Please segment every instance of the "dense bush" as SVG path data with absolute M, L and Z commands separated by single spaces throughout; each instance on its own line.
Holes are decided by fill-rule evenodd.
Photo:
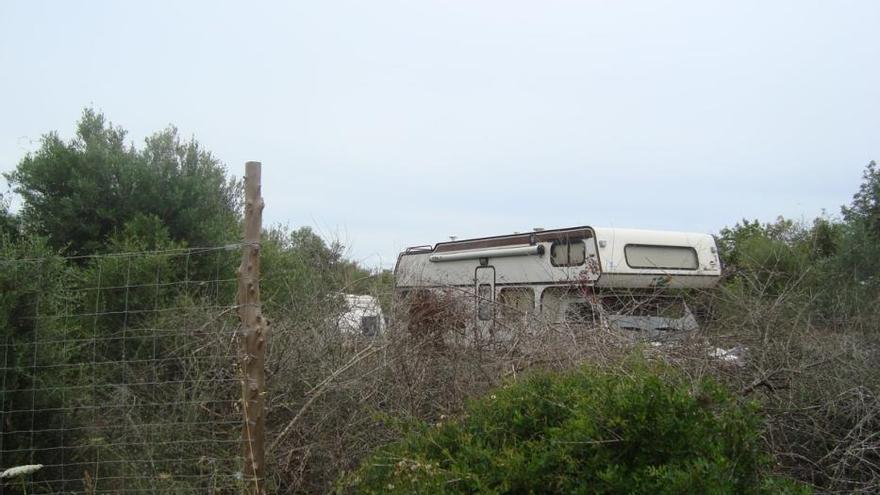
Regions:
M 463 419 L 417 427 L 399 442 L 385 448 L 365 462 L 359 470 L 345 479 L 342 486 L 366 493 L 750 493 L 809 492 L 796 484 L 767 475 L 768 461 L 761 448 L 761 420 L 753 404 L 739 404 L 724 388 L 706 379 L 694 385 L 666 369 L 639 362 L 615 373 L 587 367 L 568 374 L 537 373 L 518 383 L 510 383 L 471 405 Z

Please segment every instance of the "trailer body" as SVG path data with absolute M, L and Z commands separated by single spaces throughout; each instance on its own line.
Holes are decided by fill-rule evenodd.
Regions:
M 687 308 L 672 315 L 657 303 L 683 290 L 712 288 L 721 277 L 721 266 L 714 238 L 708 234 L 579 226 L 575 227 L 453 241 L 409 248 L 399 254 L 395 269 L 395 291 L 400 297 L 415 291 L 453 292 L 472 302 L 474 323 L 481 328 L 492 330 L 500 315 L 520 314 L 525 318 L 539 317 L 551 322 L 595 322 L 598 318 L 614 327 L 650 331 L 695 329 L 696 321 Z M 626 298 L 631 304 L 620 304 L 620 298 Z

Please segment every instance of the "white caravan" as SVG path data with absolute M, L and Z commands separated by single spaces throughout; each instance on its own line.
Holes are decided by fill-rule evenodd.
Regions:
M 337 323 L 337 328 L 344 333 L 351 335 L 370 337 L 376 337 L 385 333 L 385 319 L 380 304 L 372 295 L 360 295 L 344 294 L 345 304 L 345 311 L 338 316 Z
M 713 237 L 707 234 L 590 227 L 577 227 L 444 242 L 435 245 L 408 248 L 399 255 L 395 269 L 395 291 L 399 298 L 414 291 L 453 292 L 471 301 L 477 328 L 493 330 L 506 321 L 539 316 L 545 321 L 588 324 L 601 321 L 614 327 L 656 333 L 663 330 L 688 330 L 697 328 L 696 320 L 680 298 L 669 296 L 681 289 L 700 289 L 714 287 L 721 275 L 721 265 Z

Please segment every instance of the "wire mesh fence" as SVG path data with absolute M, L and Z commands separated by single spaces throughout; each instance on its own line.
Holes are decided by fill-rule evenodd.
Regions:
M 243 468 L 241 441 L 241 397 L 235 269 L 242 249 L 241 243 L 209 248 L 164 250 L 93 256 L 0 260 L 4 285 L 0 301 L 7 317 L 0 347 L 0 467 L 43 465 L 38 471 L 2 479 L 0 493 L 240 493 Z

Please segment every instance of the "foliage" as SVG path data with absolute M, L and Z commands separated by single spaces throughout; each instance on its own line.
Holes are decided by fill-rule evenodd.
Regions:
M 330 313 L 339 311 L 343 302 L 341 294 L 379 294 L 385 304 L 391 303 L 383 297 L 389 295 L 393 280 L 390 271 L 375 272 L 366 269 L 354 262 L 344 258 L 344 246 L 336 241 L 327 242 L 309 227 L 304 227 L 294 230 L 277 226 L 264 233 L 262 256 L 262 297 L 268 314 L 295 314 L 303 318 L 302 324 L 310 324 L 327 317 Z
M 8 234 L 0 234 L 0 344 L 3 357 L 3 383 L 0 389 L 0 401 L 5 412 L 0 432 L 34 430 L 41 431 L 28 442 L 17 443 L 21 436 L 7 438 L 3 445 L 3 456 L 6 466 L 31 463 L 30 451 L 34 448 L 55 444 L 60 433 L 58 427 L 68 419 L 56 409 L 63 403 L 63 392 L 55 386 L 63 380 L 62 373 L 55 369 L 39 369 L 49 363 L 63 362 L 68 356 L 58 348 L 38 353 L 34 341 L 54 338 L 62 332 L 63 322 L 57 319 L 41 317 L 59 311 L 68 303 L 66 285 L 70 282 L 71 272 L 64 262 L 46 243 L 45 239 L 34 236 L 14 237 Z M 49 450 L 41 462 L 52 465 L 63 453 Z M 31 414 L 32 408 L 40 411 Z
M 339 268 L 341 261 L 341 246 L 337 244 L 327 245 L 324 240 L 307 227 L 292 231 L 282 227 L 276 227 L 265 233 L 261 255 L 261 270 L 263 274 L 261 282 L 261 295 L 267 314 L 297 314 L 307 319 L 314 318 L 321 319 L 327 315 L 332 308 L 337 308 L 341 303 L 341 297 L 330 297 L 339 287 Z
M 811 312 L 827 321 L 840 321 L 871 315 L 880 295 L 880 197 L 880 172 L 873 161 L 867 165 L 863 175 L 863 181 L 849 206 L 842 207 L 843 218 L 817 217 L 812 223 L 796 222 L 780 217 L 774 222 L 763 224 L 757 221 L 744 220 L 733 227 L 722 229 L 718 239 L 719 250 L 724 264 L 728 288 L 746 284 L 761 288 L 769 298 L 774 298 L 793 285 L 801 287 L 800 295 L 811 300 Z
M 0 193 L 0 235 L 6 235 L 14 237 L 18 235 L 19 227 L 17 217 L 9 211 L 9 201 Z
M 819 217 L 810 225 L 779 217 L 775 222 L 762 224 L 757 221 L 744 220 L 731 228 L 726 227 L 720 231 L 718 242 L 721 257 L 725 265 L 726 273 L 733 279 L 745 274 L 754 277 L 771 290 L 777 291 L 788 284 L 805 277 L 816 277 L 815 268 L 825 263 L 837 253 L 843 233 L 843 226 L 824 217 Z
M 39 478 L 62 481 L 39 488 L 53 493 L 89 488 L 90 466 L 74 474 L 61 472 L 61 464 L 102 457 L 101 477 L 120 481 L 128 489 L 139 487 L 158 492 L 209 491 L 203 483 L 212 482 L 214 492 L 227 490 L 236 468 L 222 463 L 238 445 L 237 428 L 174 428 L 182 424 L 206 424 L 206 414 L 221 424 L 234 424 L 241 412 L 234 408 L 240 390 L 234 360 L 236 273 L 239 261 L 240 186 L 210 153 L 193 140 L 181 140 L 173 126 L 147 139 L 141 150 L 125 143 L 126 131 L 107 123 L 102 115 L 87 109 L 78 125 L 76 137 L 67 143 L 52 132 L 44 137 L 39 149 L 21 160 L 16 170 L 7 176 L 24 203 L 18 216 L 9 212 L 6 198 L 0 198 L 0 340 L 3 346 L 4 371 L 2 437 L 5 464 L 25 464 L 33 460 L 47 464 Z M 263 234 L 263 300 L 267 316 L 288 322 L 287 332 L 302 332 L 308 324 L 323 325 L 340 307 L 341 293 L 370 291 L 381 277 L 344 258 L 344 246 L 327 241 L 308 228 L 275 227 Z M 143 465 L 125 459 L 185 459 L 193 456 L 186 446 L 202 444 L 217 447 L 201 462 L 174 469 L 184 477 L 152 479 L 144 475 Z M 287 350 L 279 348 L 275 355 L 282 358 Z M 107 425 L 131 425 L 127 428 L 111 428 Z M 111 480 L 104 489 L 117 488 Z
M 382 341 L 357 341 L 333 331 L 329 317 L 341 311 L 342 293 L 376 294 L 389 314 L 392 272 L 371 271 L 346 258 L 344 247 L 307 228 L 272 227 L 263 235 L 261 293 L 266 315 L 273 320 L 270 431 L 292 424 L 273 461 L 279 489 L 325 491 L 336 476 L 370 456 L 345 486 L 367 492 L 565 492 L 632 492 L 771 493 L 802 490 L 786 479 L 768 476 L 767 445 L 777 467 L 826 491 L 875 493 L 878 485 L 876 432 L 880 408 L 876 367 L 880 276 L 880 172 L 873 161 L 865 169 L 862 184 L 839 218 L 824 215 L 810 222 L 745 220 L 721 231 L 718 241 L 726 276 L 721 290 L 708 295 L 716 318 L 703 332 L 747 347 L 748 364 L 726 375 L 723 366 L 708 369 L 704 345 L 695 350 L 693 377 L 719 376 L 743 395 L 759 399 L 769 434 L 760 442 L 761 422 L 753 404 L 740 404 L 724 388 L 698 377 L 692 384 L 670 370 L 641 364 L 618 368 L 605 335 L 526 334 L 496 347 L 465 348 L 449 345 L 467 325 L 448 300 L 419 300 Z M 222 248 L 239 240 L 240 185 L 213 155 L 171 127 L 150 136 L 140 148 L 126 142 L 127 133 L 87 108 L 69 142 L 50 132 L 7 178 L 23 202 L 19 214 L 10 213 L 8 198 L 0 197 L 0 337 L 4 346 L 4 372 L 2 432 L 38 430 L 32 438 L 4 434 L 4 463 L 28 463 L 33 447 L 47 465 L 94 457 L 96 440 L 120 445 L 110 458 L 124 461 L 146 445 L 158 458 L 184 458 L 188 452 L 171 440 L 200 441 L 209 429 L 125 428 L 104 437 L 77 433 L 99 425 L 87 411 L 124 398 L 141 407 L 106 412 L 101 422 L 130 425 L 235 417 L 236 371 L 229 365 L 238 250 Z M 537 372 L 473 403 L 462 417 L 463 402 L 527 368 L 561 369 L 605 359 L 605 365 L 559 376 Z M 151 481 L 153 491 L 208 491 L 187 478 Z M 230 475 L 231 469 L 208 463 L 184 468 L 194 481 L 207 472 Z M 94 384 L 179 382 L 185 379 L 201 385 L 116 388 Z M 429 421 L 380 451 L 399 435 L 388 422 Z M 103 475 L 141 476 L 140 465 L 125 465 Z M 33 339 L 91 344 L 36 347 Z M 60 431 L 71 451 L 51 450 Z M 41 472 L 47 479 L 72 476 L 49 467 Z M 440 413 L 460 418 L 436 426 Z M 185 247 L 212 247 L 192 257 Z M 173 365 L 153 366 L 157 355 Z
M 129 222 L 143 216 L 158 218 L 167 229 L 172 239 L 193 246 L 215 245 L 235 235 L 239 214 L 239 182 L 226 176 L 225 168 L 194 140 L 182 141 L 175 127 L 170 127 L 148 138 L 141 151 L 125 143 L 126 131 L 107 122 L 103 115 L 87 108 L 78 124 L 75 138 L 65 143 L 55 132 L 45 135 L 38 150 L 22 159 L 15 171 L 5 175 L 23 200 L 21 219 L 26 229 L 47 237 L 54 248 L 67 249 L 73 254 L 85 254 L 105 251 L 109 239 Z
M 520 383 L 512 383 L 471 404 L 463 418 L 435 425 L 424 425 L 370 458 L 344 483 L 359 492 L 377 493 L 808 493 L 793 483 L 767 476 L 768 458 L 761 452 L 760 419 L 753 404 L 739 405 L 728 391 L 708 379 L 692 385 L 667 369 L 639 362 L 615 373 L 587 367 L 568 374 L 535 373 Z
M 851 224 L 860 224 L 872 235 L 880 239 L 880 170 L 878 170 L 876 162 L 871 160 L 863 173 L 863 181 L 850 206 L 841 208 L 846 221 Z
M 760 398 L 768 426 L 768 445 L 780 468 L 790 476 L 809 482 L 826 493 L 876 493 L 880 487 L 876 433 L 880 416 L 880 376 L 877 371 L 880 323 L 880 243 L 877 234 L 877 206 L 880 201 L 880 183 L 874 161 L 864 170 L 863 181 L 851 204 L 842 208 L 842 218 L 819 217 L 810 224 L 782 220 L 769 224 L 745 221 L 722 231 L 719 242 L 726 279 L 712 297 L 714 318 L 705 325 L 702 333 L 724 348 L 736 347 L 745 351 L 745 361 L 725 377 L 746 395 Z

